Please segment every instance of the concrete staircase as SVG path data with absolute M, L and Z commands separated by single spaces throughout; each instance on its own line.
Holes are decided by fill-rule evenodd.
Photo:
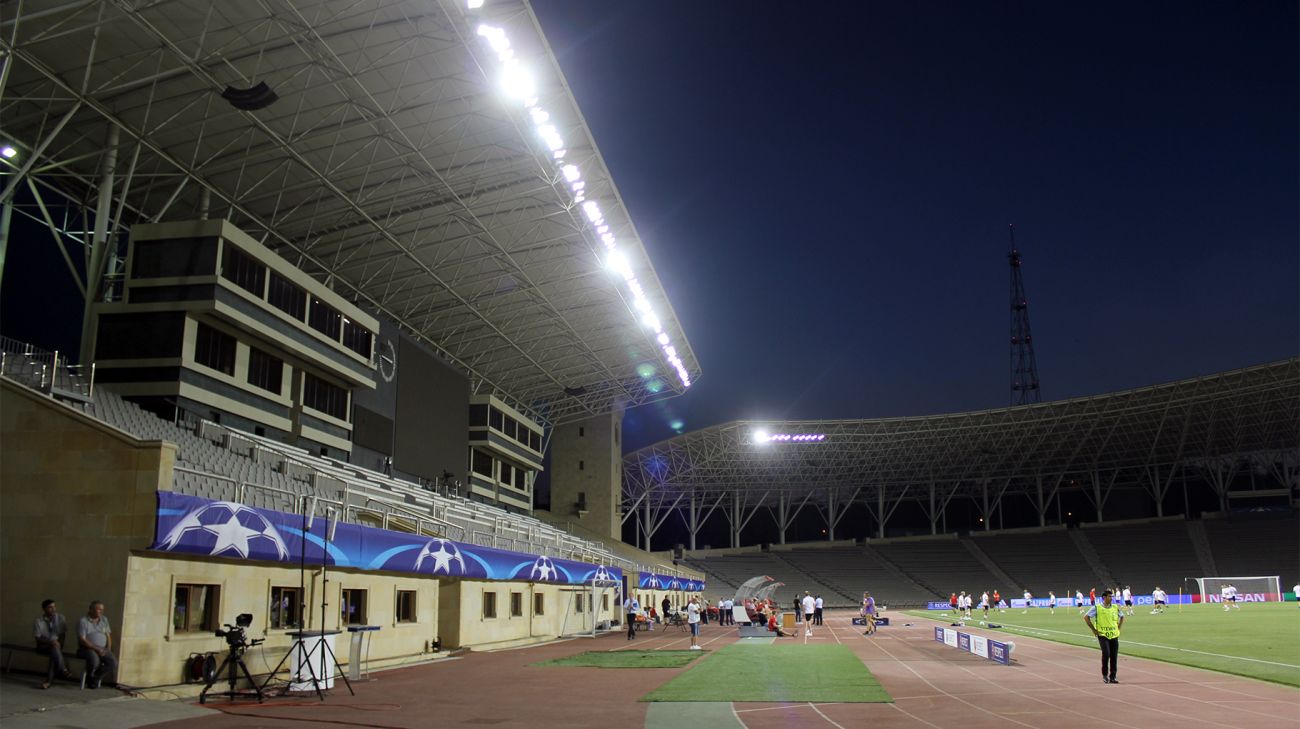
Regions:
M 1024 589 L 1024 585 L 1019 585 L 991 559 L 985 551 L 971 538 L 959 537 L 958 541 L 966 548 L 969 553 L 973 556 L 1001 582 L 1001 584 L 1006 585 L 1008 594 Z
M 1185 522 L 1189 537 L 1204 576 L 1219 575 L 1218 570 L 1203 522 L 1198 520 L 1190 520 Z
M 1084 531 L 1080 529 L 1071 529 L 1067 532 L 1077 548 L 1099 579 L 1098 584 L 1104 587 L 1118 584 L 1110 570 L 1105 564 L 1088 539 Z

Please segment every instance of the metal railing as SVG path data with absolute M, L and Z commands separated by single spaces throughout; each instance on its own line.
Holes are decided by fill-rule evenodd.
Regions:
M 68 358 L 57 350 L 50 351 L 7 337 L 0 337 L 0 373 L 20 383 L 49 395 L 89 402 L 93 394 L 94 366 L 69 364 Z

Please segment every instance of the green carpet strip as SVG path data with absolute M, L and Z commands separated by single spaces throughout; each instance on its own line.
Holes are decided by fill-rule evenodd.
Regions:
M 699 651 L 681 650 L 663 651 L 616 650 L 618 651 L 592 651 L 553 660 L 531 664 L 537 666 L 594 667 L 604 668 L 676 668 L 684 666 L 703 654 Z
M 707 654 L 705 659 L 667 683 L 644 696 L 641 701 L 658 702 L 825 702 L 858 703 L 891 702 L 892 698 L 879 684 L 859 658 L 843 645 L 761 645 L 738 643 Z

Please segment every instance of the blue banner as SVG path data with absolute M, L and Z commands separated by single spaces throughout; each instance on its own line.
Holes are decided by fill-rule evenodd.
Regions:
M 166 552 L 192 554 L 228 559 L 299 563 L 304 549 L 307 565 L 320 565 L 323 559 L 335 567 L 496 580 L 540 582 L 562 584 L 585 584 L 594 579 L 621 581 L 622 569 L 479 546 L 443 539 L 352 524 L 338 523 L 333 539 L 327 542 L 327 519 L 318 516 L 304 536 L 302 516 L 163 491 L 159 492 L 155 539 L 149 549 Z
M 638 587 L 642 589 L 653 589 L 690 592 L 703 592 L 705 588 L 705 581 L 647 572 L 639 572 Z

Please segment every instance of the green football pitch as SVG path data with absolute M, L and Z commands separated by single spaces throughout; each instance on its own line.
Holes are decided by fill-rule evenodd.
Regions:
M 1219 605 L 1197 605 L 1171 606 L 1165 613 L 1153 615 L 1149 606 L 1135 608 L 1135 615 L 1126 618 L 1120 640 L 1121 656 L 1136 656 L 1245 676 L 1300 687 L 1300 609 L 1292 603 L 1250 603 L 1226 613 Z M 1026 614 L 1017 609 L 990 612 L 989 621 L 1003 626 L 992 631 L 1033 637 L 1096 649 L 1097 644 L 1076 608 L 1057 608 L 1054 616 L 1046 608 L 1032 608 Z M 913 615 L 951 622 L 947 611 L 907 611 Z M 978 629 L 982 613 L 975 609 L 969 625 Z

